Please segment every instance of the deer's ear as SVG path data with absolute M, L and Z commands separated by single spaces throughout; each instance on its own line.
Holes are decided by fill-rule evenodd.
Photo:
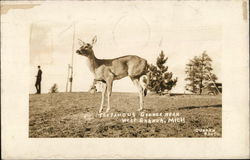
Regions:
M 97 36 L 94 36 L 92 40 L 92 45 L 96 43 L 97 39 Z
M 85 41 L 84 43 L 81 39 L 78 39 L 78 42 L 80 46 L 84 46 L 85 45 Z

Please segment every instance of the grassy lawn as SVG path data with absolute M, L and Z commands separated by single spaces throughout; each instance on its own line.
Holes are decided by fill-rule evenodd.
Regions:
M 29 137 L 37 138 L 54 137 L 221 137 L 222 131 L 222 119 L 221 115 L 222 103 L 221 96 L 188 95 L 168 96 L 149 95 L 145 97 L 145 109 L 142 113 L 136 111 L 139 107 L 139 98 L 137 93 L 112 93 L 111 104 L 111 109 L 109 114 L 98 115 L 97 111 L 98 111 L 101 100 L 101 94 L 99 93 L 92 94 L 83 92 L 76 93 L 60 93 L 35 95 L 31 94 L 29 100 Z M 152 120 L 163 119 L 161 122 Z M 125 120 L 129 120 L 129 122 L 124 122 Z M 174 116 L 168 114 L 176 114 Z

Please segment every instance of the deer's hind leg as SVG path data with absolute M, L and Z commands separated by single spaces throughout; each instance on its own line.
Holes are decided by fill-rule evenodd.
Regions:
M 144 106 L 143 101 L 143 93 L 144 95 L 143 91 L 143 87 L 141 86 L 138 78 L 132 78 L 131 76 L 131 79 L 133 83 L 137 88 L 139 93 L 139 97 L 140 101 L 139 99 L 140 105 L 140 109 L 139 107 L 138 111 L 142 111 L 143 109 L 143 104 Z

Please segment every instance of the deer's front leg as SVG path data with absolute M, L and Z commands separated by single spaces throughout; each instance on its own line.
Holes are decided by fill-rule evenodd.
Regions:
M 94 79 L 91 86 L 90 87 L 89 92 L 92 93 L 94 89 L 95 91 L 96 87 L 97 86 L 95 86 L 97 82 L 95 79 Z
M 114 78 L 111 78 L 107 80 L 107 107 L 106 112 L 109 112 L 110 108 L 110 100 L 112 91 L 113 79 Z
M 102 83 L 102 94 L 101 105 L 99 111 L 100 114 L 102 112 L 104 103 L 106 90 L 107 90 L 107 86 L 106 83 Z

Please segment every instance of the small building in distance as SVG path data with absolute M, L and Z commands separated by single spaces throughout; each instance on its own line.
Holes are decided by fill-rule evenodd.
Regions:
M 221 93 L 222 93 L 222 83 L 216 83 L 218 82 L 214 83 L 213 82 L 209 83 L 206 87 L 203 88 L 202 93 L 203 94 L 213 95 L 217 95 Z

